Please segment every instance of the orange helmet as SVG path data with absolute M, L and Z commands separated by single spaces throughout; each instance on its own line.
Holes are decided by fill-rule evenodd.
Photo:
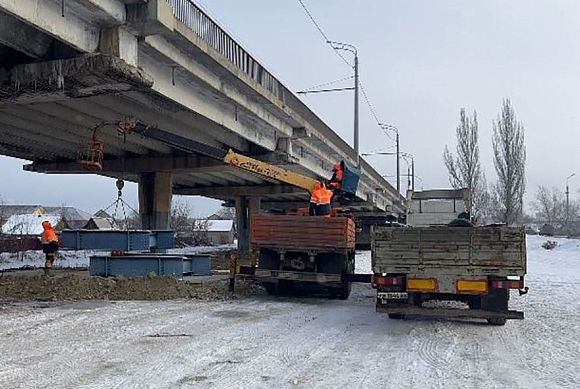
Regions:
M 341 165 L 340 163 L 337 163 L 333 164 L 332 170 L 335 171 L 339 170 L 341 169 Z

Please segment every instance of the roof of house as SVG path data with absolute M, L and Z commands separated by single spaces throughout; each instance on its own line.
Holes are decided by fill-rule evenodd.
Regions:
M 1 226 L 2 232 L 6 234 L 19 235 L 40 235 L 43 231 L 42 222 L 47 220 L 54 226 L 56 226 L 60 220 L 60 216 L 54 215 L 45 215 L 24 214 L 20 215 L 13 215 L 9 217 L 4 225 Z
M 94 225 L 90 227 L 95 227 L 100 230 L 113 230 L 114 228 L 114 221 L 110 218 L 93 217 L 82 227 L 85 228 L 89 228 L 90 223 Z
M 81 220 L 88 221 L 91 216 L 90 214 L 74 207 L 70 206 L 60 206 L 60 207 L 36 205 L 0 205 L 0 213 L 4 218 L 8 218 L 14 215 L 18 215 L 33 214 L 37 213 L 45 215 L 47 214 L 52 215 L 59 215 L 70 221 L 76 221 Z

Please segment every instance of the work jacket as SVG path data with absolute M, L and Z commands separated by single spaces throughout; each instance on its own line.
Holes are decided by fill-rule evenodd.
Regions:
M 45 220 L 42 224 L 44 230 L 42 234 L 41 239 L 42 244 L 58 243 L 58 238 L 55 231 L 50 222 L 46 221 Z
M 330 180 L 330 182 L 329 186 L 335 189 L 340 189 L 343 179 L 343 170 L 341 169 L 336 169 L 338 170 L 334 170 L 333 176 Z

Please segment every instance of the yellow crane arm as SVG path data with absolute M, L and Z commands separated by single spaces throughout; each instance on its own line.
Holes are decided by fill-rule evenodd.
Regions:
M 255 173 L 255 174 L 282 182 L 304 189 L 311 193 L 312 190 L 319 181 L 304 175 L 296 173 L 286 169 L 255 159 L 237 153 L 230 149 L 227 153 L 224 159 L 225 163 L 235 166 L 249 172 Z

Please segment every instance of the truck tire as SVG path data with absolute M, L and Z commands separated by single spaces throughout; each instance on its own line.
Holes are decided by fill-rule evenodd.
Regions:
M 346 300 L 349 298 L 352 288 L 352 282 L 343 282 L 338 292 L 337 297 L 342 300 Z M 354 253 L 348 256 L 346 265 L 345 274 L 354 274 L 355 264 Z
M 487 295 L 481 298 L 481 309 L 486 311 L 495 312 L 508 312 L 509 290 L 507 289 L 494 289 Z M 501 326 L 506 324 L 507 319 L 504 317 L 500 317 L 498 318 L 488 318 L 487 320 L 488 324 L 493 325 Z

